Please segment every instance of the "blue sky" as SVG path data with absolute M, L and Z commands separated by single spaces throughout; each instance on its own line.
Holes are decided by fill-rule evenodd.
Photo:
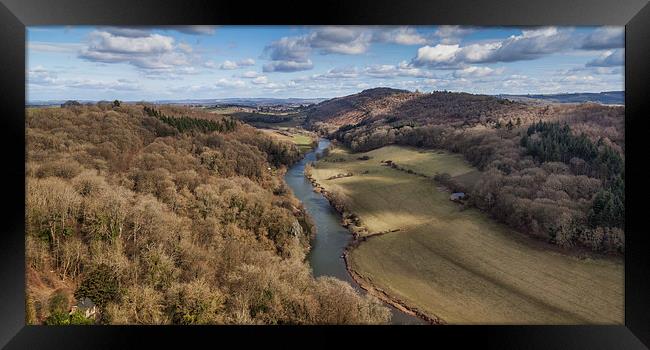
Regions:
M 28 27 L 26 80 L 28 101 L 72 99 L 85 100 L 157 100 L 242 97 L 332 97 L 345 95 L 380 86 L 422 91 L 443 90 L 493 94 L 505 93 L 522 94 L 611 91 L 624 89 L 623 55 L 624 27 L 498 27 L 420 26 L 409 27 L 379 26 L 188 26 L 166 27 Z

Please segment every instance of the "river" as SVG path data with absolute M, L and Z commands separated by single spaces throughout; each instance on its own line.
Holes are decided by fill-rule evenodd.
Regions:
M 306 154 L 304 158 L 289 169 L 285 176 L 285 181 L 292 190 L 294 194 L 303 204 L 308 214 L 312 217 L 316 227 L 316 234 L 311 243 L 312 247 L 308 257 L 314 276 L 332 276 L 349 283 L 358 291 L 365 293 L 351 277 L 346 268 L 342 253 L 353 237 L 340 223 L 340 216 L 324 197 L 319 193 L 314 192 L 311 184 L 304 174 L 305 165 L 316 160 L 316 154 L 327 148 L 331 142 L 326 139 L 320 139 L 315 150 Z M 423 319 L 404 313 L 390 305 L 384 304 L 391 309 L 392 315 L 391 319 L 393 324 L 427 324 Z

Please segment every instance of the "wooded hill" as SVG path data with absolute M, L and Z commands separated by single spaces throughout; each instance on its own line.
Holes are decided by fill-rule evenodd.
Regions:
M 385 323 L 391 318 L 388 309 L 372 297 L 359 295 L 349 284 L 333 278 L 314 278 L 305 260 L 312 228 L 304 209 L 282 180 L 283 169 L 301 157 L 294 144 L 278 140 L 242 123 L 197 109 L 169 106 L 103 104 L 92 106 L 70 106 L 63 108 L 31 108 L 27 110 L 26 219 L 27 324 L 84 324 L 97 322 L 107 324 L 308 324 Z M 99 308 L 97 319 L 88 319 L 79 312 L 69 314 L 72 305 L 87 298 Z
M 423 148 L 439 148 L 463 154 L 466 159 L 482 171 L 480 179 L 469 189 L 453 183 L 453 189 L 469 192 L 469 204 L 488 212 L 496 219 L 524 232 L 566 247 L 578 245 L 602 252 L 624 253 L 624 107 L 593 104 L 527 104 L 484 95 L 440 91 L 429 93 L 407 92 L 400 90 L 379 88 L 322 102 L 307 109 L 307 123 L 313 129 L 337 139 L 355 151 L 364 152 L 391 144 L 407 145 Z

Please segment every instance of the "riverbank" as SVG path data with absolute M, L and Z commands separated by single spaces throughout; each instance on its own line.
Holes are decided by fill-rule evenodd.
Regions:
M 288 186 L 292 189 L 294 196 L 301 201 L 306 211 L 312 219 L 318 233 L 311 242 L 311 248 L 308 254 L 307 259 L 312 268 L 312 272 L 315 277 L 330 276 L 349 283 L 352 287 L 360 293 L 369 293 L 353 277 L 347 269 L 346 263 L 343 257 L 348 246 L 353 239 L 349 231 L 341 225 L 341 216 L 325 196 L 315 191 L 311 183 L 305 175 L 305 168 L 307 164 L 316 161 L 316 155 L 325 150 L 330 144 L 329 140 L 320 139 L 316 150 L 308 153 L 287 171 L 284 178 Z M 427 322 L 409 312 L 405 312 L 384 300 L 384 305 L 391 310 L 391 323 L 396 325 L 413 324 L 426 324 Z
M 351 267 L 349 260 L 349 253 L 363 242 L 367 241 L 369 238 L 399 231 L 399 229 L 365 234 L 362 237 L 359 232 L 368 231 L 366 227 L 358 225 L 358 216 L 345 210 L 341 203 L 337 202 L 333 194 L 322 187 L 311 175 L 305 172 L 305 176 L 310 182 L 315 192 L 320 194 L 325 197 L 341 217 L 341 225 L 347 229 L 353 238 L 345 248 L 342 256 L 347 271 L 351 277 L 363 290 L 384 302 L 407 314 L 417 317 L 430 324 L 435 325 L 444 324 L 444 321 L 439 318 L 428 316 L 418 309 L 407 304 L 374 285 L 362 275 Z

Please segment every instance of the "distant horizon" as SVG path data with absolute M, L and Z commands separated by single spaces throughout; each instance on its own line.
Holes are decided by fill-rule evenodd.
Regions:
M 349 94 L 331 97 L 269 97 L 236 97 L 194 98 L 164 99 L 139 99 L 133 100 L 123 99 L 117 99 L 121 102 L 129 103 L 150 102 L 165 102 L 198 101 L 208 101 L 212 100 L 216 101 L 237 100 L 324 100 L 342 97 L 360 93 L 364 91 L 379 88 L 383 88 L 398 89 L 391 87 L 380 86 L 373 88 L 369 88 L 353 92 Z M 495 96 L 546 96 L 561 95 L 584 94 L 624 93 L 624 90 L 612 90 L 592 92 L 588 91 L 562 92 L 556 93 L 547 93 L 541 94 L 537 93 L 515 94 L 500 93 L 496 94 L 478 94 L 465 91 L 435 90 L 436 91 L 445 91 L 455 93 L 466 93 L 478 95 Z M 94 103 L 102 101 L 114 101 L 116 98 L 98 99 L 87 99 L 65 98 L 60 99 L 38 100 L 26 101 L 26 105 L 37 103 L 55 103 L 69 101 L 75 101 L 87 103 Z M 434 91 L 419 91 L 423 93 L 430 93 Z M 407 91 L 414 92 L 412 89 Z

